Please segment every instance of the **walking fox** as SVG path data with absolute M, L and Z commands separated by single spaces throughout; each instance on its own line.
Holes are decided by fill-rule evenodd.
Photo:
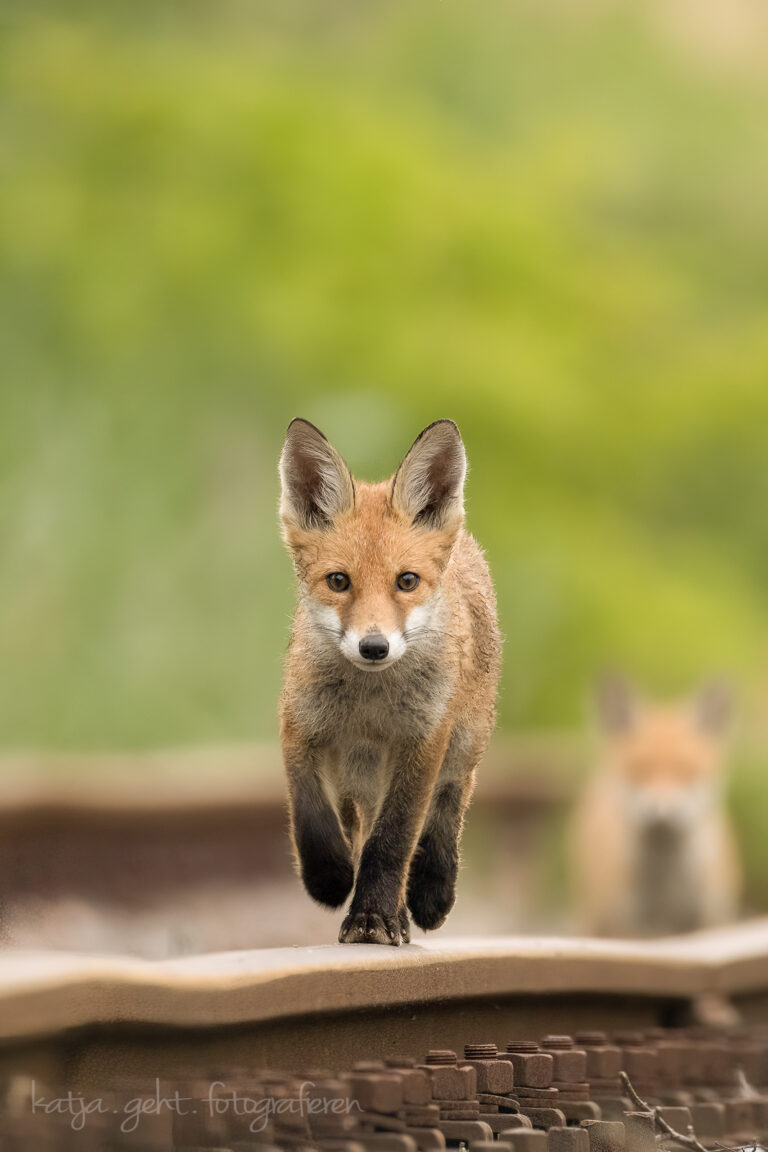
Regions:
M 642 702 L 624 682 L 613 678 L 603 684 L 597 698 L 603 738 L 603 763 L 580 797 L 572 830 L 572 857 L 576 903 L 582 929 L 596 935 L 645 936 L 680 933 L 728 921 L 737 913 L 739 869 L 735 840 L 723 804 L 723 766 L 731 698 L 722 684 L 712 684 L 691 701 L 664 706 Z
M 425 930 L 439 928 L 454 904 L 462 820 L 473 790 L 475 770 L 487 746 L 494 722 L 500 650 L 494 590 L 483 553 L 464 527 L 465 450 L 457 426 L 450 420 L 437 420 L 419 435 L 392 478 L 382 483 L 359 483 L 321 432 L 306 420 L 296 419 L 289 426 L 280 462 L 282 536 L 291 554 L 298 581 L 298 599 L 280 704 L 281 738 L 288 785 L 292 837 L 302 880 L 309 895 L 322 905 L 337 909 L 354 893 L 338 939 L 343 943 L 399 944 L 410 939 L 408 908 L 416 925 Z

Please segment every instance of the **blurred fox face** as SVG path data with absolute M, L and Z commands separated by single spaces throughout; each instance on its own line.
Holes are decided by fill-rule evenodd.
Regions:
M 450 535 L 415 529 L 389 507 L 387 486 L 358 487 L 355 508 L 326 531 L 311 533 L 297 551 L 296 560 L 305 596 L 305 603 L 315 626 L 356 666 L 366 671 L 380 671 L 400 659 L 409 648 L 439 631 L 440 603 L 439 586 L 452 541 Z
M 684 827 L 700 818 L 716 798 L 719 785 L 720 746 L 718 742 L 706 737 L 685 712 L 655 710 L 637 722 L 636 728 L 622 740 L 614 742 L 611 752 L 613 766 L 619 777 L 623 800 L 630 816 L 637 824 L 661 831 Z
M 647 832 L 660 834 L 684 830 L 696 822 L 718 801 L 722 786 L 722 769 L 725 735 L 729 714 L 729 699 L 721 685 L 712 685 L 688 703 L 665 707 L 640 703 L 623 688 L 623 696 L 601 701 L 602 716 L 606 737 L 606 760 L 615 780 L 626 815 L 635 826 Z

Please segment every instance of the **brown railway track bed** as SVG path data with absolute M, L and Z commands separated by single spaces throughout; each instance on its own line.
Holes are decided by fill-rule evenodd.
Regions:
M 10 951 L 0 955 L 0 1065 L 6 1090 L 4 1147 L 69 1147 L 71 1114 L 31 1107 L 31 1100 L 110 1099 L 109 1115 L 94 1111 L 73 1148 L 242 1149 L 259 1146 L 343 1152 L 427 1152 L 446 1145 L 508 1143 L 512 1152 L 644 1152 L 656 1138 L 631 1102 L 618 1074 L 624 1069 L 645 1101 L 683 1133 L 695 1118 L 707 1145 L 768 1135 L 768 945 L 768 922 L 760 920 L 726 930 L 648 943 L 539 938 L 437 940 L 396 949 L 361 946 L 272 949 L 150 961 L 128 957 Z M 309 1080 L 317 1098 L 352 1100 L 362 1111 L 341 1123 L 274 1115 L 259 1134 L 234 1115 L 234 1097 L 289 1099 Z M 691 1003 L 709 997 L 730 997 L 745 1024 L 735 1031 L 662 1026 L 683 1021 Z M 195 1123 L 167 1104 L 150 1120 L 153 1102 L 175 1090 L 200 1105 Z M 112 1119 L 138 1100 L 146 1101 L 147 1114 L 131 1136 Z

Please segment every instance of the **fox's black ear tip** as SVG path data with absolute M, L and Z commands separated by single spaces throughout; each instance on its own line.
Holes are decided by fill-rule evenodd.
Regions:
M 461 434 L 457 424 L 452 418 L 441 418 L 432 422 L 424 428 L 417 439 L 419 439 L 437 430 L 443 434 L 449 434 L 453 433 L 458 440 L 461 441 Z
M 318 428 L 308 420 L 302 417 L 294 417 L 287 426 L 286 432 L 286 436 L 300 429 L 307 429 L 315 433 L 325 440 L 326 438 L 319 428 Z

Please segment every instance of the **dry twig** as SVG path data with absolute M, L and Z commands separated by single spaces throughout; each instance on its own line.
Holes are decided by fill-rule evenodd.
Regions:
M 625 1090 L 635 1106 L 640 1110 L 653 1116 L 654 1123 L 660 1130 L 656 1137 L 657 1141 L 662 1143 L 668 1139 L 696 1152 L 712 1152 L 696 1138 L 694 1127 L 690 1125 L 687 1133 L 678 1132 L 659 1114 L 659 1110 L 642 1099 L 634 1088 L 626 1072 L 620 1071 L 620 1078 Z M 721 1152 L 757 1152 L 758 1145 L 755 1139 L 751 1145 L 728 1148 L 719 1144 L 714 1145 Z

